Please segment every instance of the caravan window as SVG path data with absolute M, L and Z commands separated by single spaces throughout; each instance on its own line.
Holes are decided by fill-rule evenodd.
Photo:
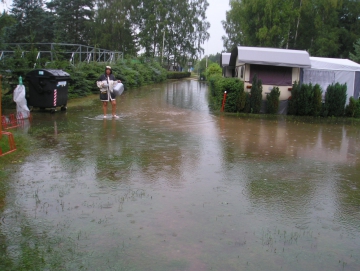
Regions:
M 251 81 L 255 74 L 257 74 L 258 79 L 261 79 L 263 85 L 291 86 L 292 84 L 292 68 L 290 67 L 273 66 L 263 65 L 250 65 L 250 79 Z

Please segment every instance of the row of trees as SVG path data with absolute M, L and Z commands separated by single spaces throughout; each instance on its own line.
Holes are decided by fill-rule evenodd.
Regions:
M 0 43 L 34 43 L 57 42 L 90 45 L 105 49 L 121 51 L 134 56 L 141 50 L 145 56 L 153 57 L 158 56 L 165 56 L 174 62 L 182 64 L 195 59 L 204 52 L 202 46 L 209 37 L 208 29 L 210 25 L 206 18 L 206 11 L 209 4 L 206 0 L 124 0 L 120 1 L 108 0 L 24 0 L 13 0 L 8 13 L 4 11 L 0 17 Z
M 360 1 L 348 0 L 275 0 L 270 1 L 266 0 L 230 0 L 230 9 L 226 15 L 226 20 L 222 22 L 227 35 L 223 37 L 224 47 L 229 51 L 235 46 L 255 46 L 306 50 L 313 56 L 348 58 L 353 50 L 354 45 L 360 37 Z

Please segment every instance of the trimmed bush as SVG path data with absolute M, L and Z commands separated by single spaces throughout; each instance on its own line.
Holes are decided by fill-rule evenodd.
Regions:
M 273 88 L 269 94 L 268 93 L 266 97 L 267 101 L 267 113 L 270 114 L 277 114 L 279 107 L 279 103 L 280 91 L 278 87 L 273 87 Z
M 220 75 L 221 77 L 222 73 L 222 69 L 219 64 L 215 63 L 212 63 L 207 69 L 205 73 L 206 78 L 209 78 L 215 75 Z
M 250 93 L 246 92 L 245 93 L 245 106 L 243 111 L 245 112 L 243 113 L 251 113 L 251 107 L 250 103 L 251 105 Z
M 344 115 L 346 100 L 347 93 L 347 88 L 346 84 L 341 85 L 343 84 L 336 83 L 328 86 L 325 96 L 325 105 L 324 116 L 330 116 L 339 117 Z
M 316 84 L 313 88 L 312 91 L 312 95 L 311 102 L 312 100 L 311 115 L 314 116 L 319 116 L 321 114 L 322 106 L 322 91 L 320 85 Z
M 350 97 L 349 102 L 349 103 L 346 107 L 345 112 L 346 116 L 356 118 L 360 118 L 360 100 L 352 97 Z
M 222 105 L 225 90 L 227 92 L 227 96 L 224 111 L 229 112 L 238 112 L 242 111 L 245 105 L 245 99 L 244 94 L 243 82 L 236 78 L 224 78 L 220 75 L 217 75 L 210 77 L 209 82 L 210 92 L 210 105 L 213 110 L 220 110 Z
M 296 96 L 296 99 L 297 115 L 303 116 L 307 116 L 310 115 L 312 108 L 312 84 L 306 85 L 308 84 L 302 84 L 300 87 L 300 92 L 299 90 Z
M 288 106 L 288 115 L 296 115 L 297 113 L 297 95 L 300 91 L 300 84 L 297 84 L 299 83 L 295 81 L 292 87 L 291 94 L 291 95 L 288 100 L 289 101 Z
M 186 78 L 191 76 L 191 72 L 180 72 L 168 71 L 167 74 L 167 79 L 179 79 Z

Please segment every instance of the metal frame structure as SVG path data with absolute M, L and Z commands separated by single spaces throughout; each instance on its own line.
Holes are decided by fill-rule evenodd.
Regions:
M 123 52 L 110 50 L 89 46 L 78 44 L 56 43 L 5 43 L 1 45 L 3 49 L 0 48 L 0 61 L 9 55 L 13 55 L 15 52 L 15 48 L 19 48 L 22 52 L 22 58 L 27 53 L 31 52 L 32 50 L 36 49 L 38 53 L 36 59 L 36 61 L 45 56 L 49 57 L 50 61 L 53 62 L 56 55 L 60 55 L 68 59 L 72 65 L 82 62 L 106 62 L 111 63 L 119 60 L 123 60 L 124 55 Z

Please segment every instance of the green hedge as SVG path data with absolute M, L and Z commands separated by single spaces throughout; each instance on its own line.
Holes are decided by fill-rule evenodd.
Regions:
M 343 84 L 336 83 L 328 86 L 327 89 L 325 96 L 324 114 L 325 118 L 327 116 L 333 116 L 335 117 L 344 116 L 347 92 L 347 88 L 346 84 L 341 85 Z
M 224 110 L 226 112 L 243 112 L 245 107 L 246 99 L 246 94 L 244 91 L 244 87 L 243 82 L 236 78 L 224 78 L 220 75 L 214 75 L 208 80 L 210 89 L 210 107 L 214 110 L 221 110 L 225 90 L 227 94 Z
M 348 117 L 356 118 L 360 118 L 360 100 L 352 97 L 350 97 L 349 102 L 349 103 L 346 107 L 345 111 L 345 115 Z
M 60 69 L 69 73 L 71 77 L 68 90 L 69 98 L 81 97 L 86 96 L 92 93 L 98 93 L 98 89 L 96 85 L 96 81 L 105 71 L 105 66 L 110 65 L 116 78 L 121 80 L 123 82 L 125 89 L 137 87 L 144 85 L 165 81 L 167 78 L 167 72 L 157 61 L 144 61 L 129 59 L 125 59 L 111 64 L 93 62 L 76 64 L 76 66 L 70 65 L 69 61 L 56 61 L 49 63 L 45 66 L 43 65 L 42 69 Z M 5 60 L 0 67 L 0 73 L 4 74 L 8 77 L 12 77 L 15 82 L 20 75 L 25 79 L 26 74 L 32 70 L 29 65 L 29 61 L 16 56 L 15 58 Z M 3 80 L 3 93 L 11 92 L 13 90 L 13 86 L 8 81 L 10 80 Z M 12 99 L 7 99 L 7 96 L 12 96 L 13 95 L 6 95 L 2 101 L 2 106 L 7 107 L 13 103 Z M 12 72 L 6 74 L 5 70 L 11 70 Z M 24 79 L 24 83 L 27 87 L 27 83 Z M 38 64 L 36 68 L 41 68 Z M 189 76 L 190 73 L 185 73 Z
M 310 116 L 319 116 L 322 112 L 322 91 L 319 85 L 317 84 L 313 86 L 312 84 L 303 84 L 301 85 L 296 82 L 292 85 L 291 97 L 289 98 L 288 113 L 289 115 Z
M 168 71 L 167 74 L 167 79 L 178 79 L 187 78 L 191 76 L 191 72 L 180 72 L 172 71 Z

